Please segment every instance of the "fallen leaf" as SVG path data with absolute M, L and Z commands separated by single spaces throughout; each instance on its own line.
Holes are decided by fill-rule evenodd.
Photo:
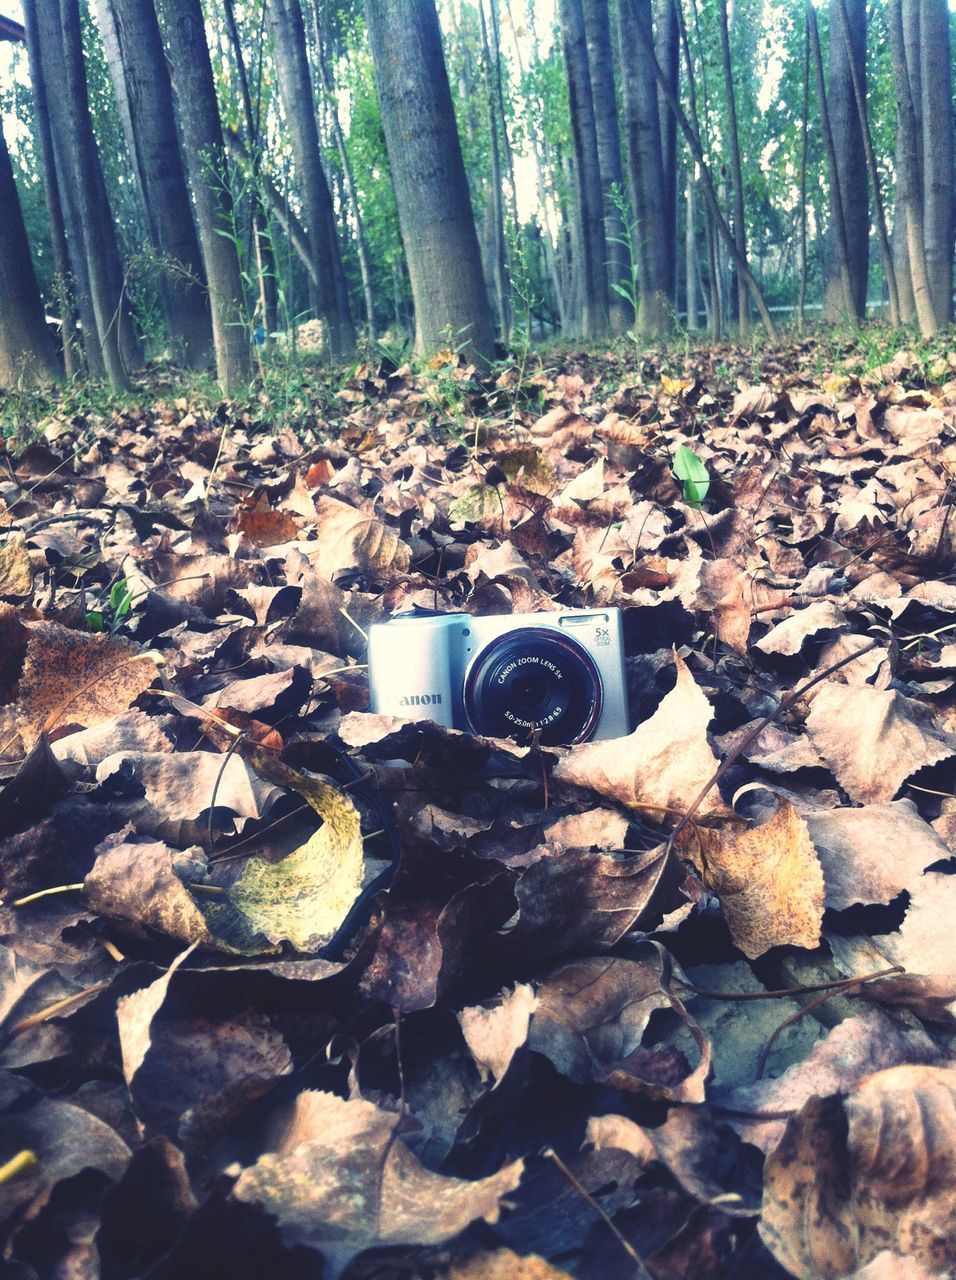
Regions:
M 870 1076 L 847 1096 L 813 1097 L 789 1123 L 778 1147 L 768 1156 L 760 1234 L 778 1261 L 793 1275 L 808 1280 L 835 1280 L 870 1262 L 887 1249 L 913 1260 L 937 1274 L 945 1274 L 953 1259 L 952 1245 L 956 1235 L 956 1195 L 953 1153 L 956 1148 L 956 1069 L 905 1064 Z
M 27 622 L 28 635 L 26 657 L 20 682 L 18 707 L 20 733 L 27 745 L 33 745 L 42 730 L 71 724 L 89 727 L 110 719 L 127 708 L 156 678 L 160 655 L 142 651 L 129 641 L 118 637 L 73 631 L 53 621 Z
M 15 531 L 6 535 L 0 546 L 0 599 L 23 600 L 31 595 L 33 588 L 33 572 L 29 554 L 26 547 L 26 536 L 21 532 Z
M 847 619 L 844 612 L 828 601 L 817 601 L 806 606 L 774 626 L 763 638 L 757 641 L 755 647 L 765 653 L 791 656 L 799 653 L 804 643 L 810 638 L 824 631 L 839 631 L 847 625 Z
M 656 712 L 627 737 L 585 744 L 571 748 L 559 760 L 554 771 L 555 779 L 586 787 L 635 808 L 686 810 L 719 764 L 707 741 L 706 730 L 714 711 L 680 656 L 674 654 L 678 680 L 673 690 L 665 696 Z M 701 814 L 724 815 L 728 812 L 715 788 L 702 801 Z
M 513 990 L 503 993 L 491 1005 L 473 1006 L 463 1008 L 457 1016 L 463 1035 L 483 1080 L 498 1083 L 504 1077 L 518 1049 L 526 1043 L 531 1017 L 537 1004 L 533 986 L 521 982 Z
M 259 1205 L 276 1218 L 284 1241 L 321 1250 L 332 1280 L 336 1280 L 353 1256 L 365 1248 L 395 1244 L 437 1244 L 449 1239 L 477 1219 L 496 1222 L 503 1198 L 519 1184 L 525 1164 L 516 1160 L 491 1176 L 471 1182 L 439 1175 L 424 1168 L 409 1150 L 398 1131 L 400 1117 L 361 1099 L 347 1101 L 329 1093 L 309 1091 L 298 1094 L 291 1120 L 276 1150 L 265 1154 L 241 1174 L 232 1192 L 238 1200 Z
M 856 803 L 876 804 L 892 800 L 905 780 L 920 769 L 956 754 L 956 741 L 934 727 L 930 711 L 925 706 L 892 690 L 878 690 L 868 686 L 855 687 L 827 684 L 815 695 L 807 721 L 807 729 L 814 747 L 826 761 L 839 784 Z
M 280 511 L 272 508 L 265 493 L 259 493 L 244 500 L 237 510 L 235 520 L 235 528 L 256 545 L 260 547 L 270 547 L 297 539 L 300 535 L 299 525 L 287 511 Z
M 727 827 L 716 831 L 699 828 L 685 840 L 686 855 L 695 863 L 705 885 L 720 899 L 722 911 L 736 945 L 752 960 L 776 946 L 796 946 L 812 949 L 819 945 L 824 905 L 824 876 L 806 825 L 791 803 L 783 800 L 771 820 L 753 828 Z
M 364 871 L 364 857 L 359 812 L 347 794 L 314 776 L 290 768 L 262 751 L 255 749 L 249 753 L 258 772 L 301 796 L 322 820 L 322 825 L 305 843 L 276 863 L 258 857 L 250 858 L 228 893 L 229 899 L 247 919 L 251 928 L 273 942 L 288 941 L 300 952 L 315 952 L 332 940 L 361 891 Z
M 338 499 L 325 495 L 317 501 L 318 540 L 314 554 L 310 543 L 307 552 L 319 577 L 334 581 L 337 574 L 357 570 L 379 580 L 386 572 L 403 572 L 408 570 L 411 554 L 408 545 L 391 529 L 375 517 L 357 509 Z

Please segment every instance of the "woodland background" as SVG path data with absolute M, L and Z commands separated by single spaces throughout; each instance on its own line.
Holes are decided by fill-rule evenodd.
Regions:
M 354 353 L 357 333 L 398 347 L 413 333 L 420 351 L 468 346 L 487 361 L 517 340 L 632 333 L 642 340 L 674 329 L 745 330 L 759 314 L 765 328 L 810 314 L 854 324 L 870 314 L 932 334 L 952 318 L 953 170 L 952 12 L 944 0 L 833 0 L 832 4 L 655 0 L 460 3 L 338 4 L 298 0 L 201 6 L 199 1 L 33 0 L 24 6 L 25 29 L 7 21 L 2 105 L 16 182 L 2 159 L 2 382 L 61 371 L 60 360 L 40 321 L 41 305 L 61 319 L 66 374 L 86 371 L 122 388 L 144 357 L 166 351 L 184 365 L 205 368 L 212 355 L 224 390 L 250 379 L 252 342 L 315 318 L 313 342 L 335 358 Z

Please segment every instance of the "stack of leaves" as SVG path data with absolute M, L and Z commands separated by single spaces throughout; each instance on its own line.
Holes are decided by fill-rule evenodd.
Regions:
M 861 377 L 803 375 L 807 351 L 701 352 L 675 367 L 583 355 L 480 377 L 467 368 L 436 371 L 370 365 L 323 393 L 299 431 L 271 432 L 255 406 L 164 401 L 153 388 L 107 423 L 61 422 L 4 461 L 0 493 L 0 1209 L 5 1263 L 14 1277 L 435 1276 L 448 1280 L 781 1277 L 881 1280 L 951 1276 L 956 1236 L 956 643 L 956 522 L 951 517 L 956 445 L 956 356 L 927 368 L 905 354 Z M 364 660 L 367 626 L 411 605 L 495 615 L 581 606 L 622 609 L 633 730 L 626 738 L 545 750 L 370 713 Z

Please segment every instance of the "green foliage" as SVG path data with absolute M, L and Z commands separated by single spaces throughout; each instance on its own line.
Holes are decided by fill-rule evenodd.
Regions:
M 682 445 L 676 449 L 673 459 L 673 473 L 682 483 L 684 501 L 690 506 L 699 507 L 706 498 L 710 482 L 709 474 L 706 466 L 688 446 Z
M 92 609 L 86 613 L 85 620 L 92 632 L 106 632 L 113 634 L 120 628 L 132 608 L 133 591 L 124 578 L 113 583 L 106 601 L 102 609 Z

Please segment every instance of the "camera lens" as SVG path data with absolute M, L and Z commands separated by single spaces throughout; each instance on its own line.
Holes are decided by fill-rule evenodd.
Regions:
M 467 718 L 476 732 L 527 741 L 536 735 L 545 745 L 570 744 L 586 740 L 594 730 L 601 713 L 602 689 L 599 673 L 588 653 L 574 640 L 558 632 L 543 628 L 519 628 L 492 641 L 475 659 L 467 675 L 464 690 L 464 705 Z

